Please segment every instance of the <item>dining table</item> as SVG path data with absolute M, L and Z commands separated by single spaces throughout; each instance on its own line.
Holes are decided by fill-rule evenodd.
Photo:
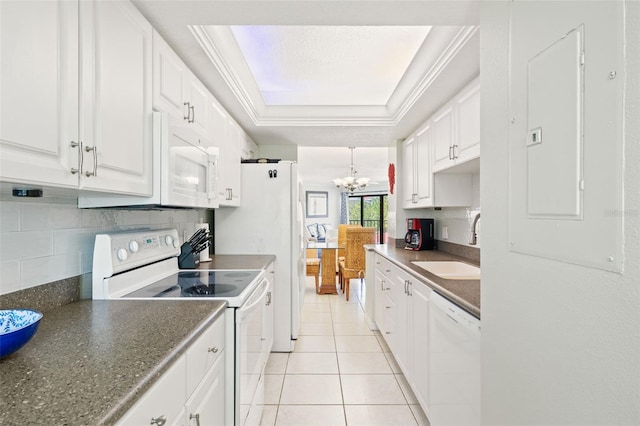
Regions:
M 338 242 L 308 242 L 307 248 L 321 250 L 320 262 L 321 266 L 321 270 L 320 285 L 318 290 L 318 294 L 338 294 L 336 286 L 337 256 L 337 250 L 344 247 L 338 244 Z

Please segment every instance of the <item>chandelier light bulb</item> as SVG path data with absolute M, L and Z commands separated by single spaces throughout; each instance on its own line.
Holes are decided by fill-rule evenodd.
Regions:
M 357 189 L 363 190 L 368 184 L 370 179 L 362 177 L 360 178 L 356 178 L 357 172 L 354 167 L 353 160 L 353 151 L 356 147 L 349 147 L 351 154 L 351 160 L 349 176 L 341 178 L 336 178 L 332 180 L 336 187 L 341 187 L 352 193 Z

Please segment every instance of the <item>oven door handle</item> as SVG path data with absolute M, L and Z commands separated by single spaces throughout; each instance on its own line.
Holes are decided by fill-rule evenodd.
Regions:
M 255 297 L 255 301 L 247 305 L 239 307 L 239 317 L 241 322 L 246 316 L 246 314 L 254 310 L 257 306 L 261 304 L 263 299 L 265 298 L 268 291 L 268 280 L 265 278 L 263 278 L 259 286 L 263 287 L 260 294 L 258 297 Z M 253 294 L 249 299 L 254 299 Z M 253 293 L 255 294 L 259 291 L 258 289 Z

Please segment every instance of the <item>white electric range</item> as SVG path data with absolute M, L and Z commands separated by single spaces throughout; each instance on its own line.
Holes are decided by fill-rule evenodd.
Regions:
M 178 268 L 178 257 L 180 253 L 179 235 L 176 229 L 129 231 L 95 235 L 92 289 L 94 299 L 176 300 L 188 298 L 224 300 L 229 304 L 225 313 L 226 347 L 231 349 L 225 353 L 226 376 L 225 395 L 235 395 L 227 403 L 227 423 L 232 419 L 234 425 L 257 424 L 261 416 L 264 397 L 264 371 L 273 343 L 273 323 L 264 320 L 270 317 L 264 313 L 271 303 L 272 285 L 269 275 L 262 270 L 208 270 L 202 269 L 182 270 Z

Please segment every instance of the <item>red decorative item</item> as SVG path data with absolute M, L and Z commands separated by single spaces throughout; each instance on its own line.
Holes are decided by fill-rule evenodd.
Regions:
M 390 163 L 388 167 L 388 178 L 389 182 L 390 194 L 394 194 L 395 176 L 395 167 L 393 163 Z

